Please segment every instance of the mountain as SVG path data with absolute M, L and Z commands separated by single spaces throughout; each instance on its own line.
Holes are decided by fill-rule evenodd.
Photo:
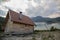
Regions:
M 60 17 L 54 18 L 50 18 L 39 16 L 35 17 L 30 18 L 35 22 L 42 22 L 51 23 L 60 22 Z
M 41 17 L 42 16 L 38 16 L 36 17 L 32 17 L 32 20 L 35 22 L 41 22 L 45 21 L 45 18 Z
M 41 17 L 43 16 L 39 16 L 35 17 L 32 17 L 32 20 L 35 22 L 45 22 L 49 20 L 51 20 L 51 18 Z

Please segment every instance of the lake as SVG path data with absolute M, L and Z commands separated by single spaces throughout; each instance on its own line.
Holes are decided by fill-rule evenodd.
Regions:
M 53 26 L 59 29 L 60 29 L 60 23 L 56 23 L 48 24 L 44 22 L 35 22 L 36 26 L 35 25 L 35 30 L 48 30 Z

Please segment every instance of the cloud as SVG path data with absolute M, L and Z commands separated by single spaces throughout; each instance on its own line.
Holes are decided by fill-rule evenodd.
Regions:
M 45 17 L 56 12 L 60 12 L 60 0 L 12 0 L 8 2 L 3 4 L 3 5 L 8 7 L 12 9 L 19 10 L 21 10 L 25 12 L 26 13 L 22 13 L 25 14 L 31 17 L 34 16 L 44 16 Z
M 9 7 L 9 8 L 18 9 L 22 9 L 22 11 L 25 11 L 26 8 L 28 8 L 26 2 L 27 4 L 27 0 L 23 1 L 25 0 L 12 0 L 8 2 L 7 2 L 4 4 L 2 5 Z
M 44 8 L 42 7 L 37 6 L 39 7 L 35 7 L 31 6 L 31 8 L 27 9 L 26 8 L 27 14 L 27 15 L 34 16 L 38 16 L 43 15 Z M 43 11 L 42 12 L 42 10 L 43 10 Z
M 60 12 L 56 12 L 48 16 L 47 17 L 53 18 L 60 17 Z
M 0 10 L 0 16 L 5 16 L 6 14 L 5 15 L 6 12 L 2 10 Z
M 10 0 L 0 0 L 0 5 L 5 2 L 8 2 Z
M 27 13 L 30 17 L 33 16 L 44 16 L 45 17 L 56 12 L 59 12 L 60 10 L 60 0 L 34 0 L 34 2 L 38 4 L 37 5 L 35 8 L 31 3 L 28 9 L 26 9 Z
M 4 7 L 8 7 L 8 8 L 13 10 L 18 11 L 20 10 L 24 12 L 27 7 L 28 9 L 27 5 L 28 1 L 26 0 L 11 0 L 7 2 L 3 2 L 0 6 L 0 10 L 4 11 L 3 12 L 3 13 L 4 14 L 0 13 L 0 16 L 6 16 L 7 12 L 6 10 L 8 9 Z
M 0 16 L 1 16 L 5 17 L 7 13 L 8 10 L 4 7 L 2 6 L 0 6 Z

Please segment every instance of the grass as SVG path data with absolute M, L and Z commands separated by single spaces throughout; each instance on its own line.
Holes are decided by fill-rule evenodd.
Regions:
M 35 36 L 34 38 L 33 36 L 32 40 L 36 40 Z
M 2 40 L 2 32 L 0 32 L 0 40 Z

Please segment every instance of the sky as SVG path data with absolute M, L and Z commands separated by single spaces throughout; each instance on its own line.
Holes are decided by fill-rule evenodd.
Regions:
M 5 13 L 2 14 L 2 11 L 1 11 L 1 13 L 0 13 L 0 17 L 2 15 L 3 17 L 4 15 L 6 16 L 7 10 L 5 7 L 8 7 L 9 9 L 15 10 L 16 12 L 22 11 L 24 15 L 30 16 L 29 17 L 43 16 L 43 17 L 51 17 L 52 18 L 52 17 L 55 17 L 56 14 L 57 14 L 57 16 L 60 16 L 60 0 L 9 0 L 8 2 L 4 2 L 2 4 L 0 4 L 0 10 L 3 10 Z M 3 5 L 1 6 L 1 5 Z M 4 7 L 4 6 L 6 6 Z M 53 15 L 52 15 L 53 14 Z

